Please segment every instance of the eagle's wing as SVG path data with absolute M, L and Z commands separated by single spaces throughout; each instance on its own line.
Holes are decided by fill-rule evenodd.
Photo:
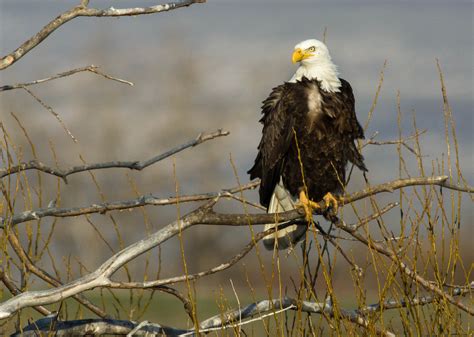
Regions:
M 257 178 L 261 178 L 261 184 L 259 192 L 261 205 L 268 207 L 276 184 L 279 182 L 283 167 L 285 155 L 290 147 L 293 135 L 294 115 L 290 109 L 294 104 L 294 97 L 293 83 L 286 83 L 273 89 L 268 98 L 263 102 L 262 109 L 263 116 L 260 121 L 263 124 L 262 137 L 258 147 L 259 152 L 255 160 L 254 166 L 248 171 L 251 179 Z
M 341 83 L 341 97 L 344 107 L 341 111 L 338 122 L 339 130 L 341 133 L 350 137 L 349 144 L 349 160 L 358 167 L 361 171 L 368 171 L 364 163 L 364 159 L 357 147 L 355 143 L 355 139 L 364 139 L 364 131 L 357 119 L 355 109 L 355 102 L 352 89 L 349 83 L 345 79 L 340 79 Z

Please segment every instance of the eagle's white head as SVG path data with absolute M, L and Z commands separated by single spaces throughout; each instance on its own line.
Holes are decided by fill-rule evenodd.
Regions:
M 320 81 L 322 89 L 329 92 L 339 92 L 341 86 L 336 65 L 332 61 L 327 46 L 321 41 L 314 39 L 309 39 L 296 44 L 292 57 L 293 64 L 299 62 L 300 66 L 294 75 L 290 80 L 290 82 L 295 82 L 303 77 L 303 76 L 309 79 L 316 79 Z

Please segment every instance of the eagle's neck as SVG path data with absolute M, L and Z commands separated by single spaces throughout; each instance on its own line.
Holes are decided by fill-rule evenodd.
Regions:
M 304 77 L 310 79 L 316 79 L 321 82 L 321 89 L 322 89 L 328 92 L 340 92 L 341 83 L 339 78 L 337 69 L 336 65 L 329 60 L 321 60 L 318 63 L 302 64 L 300 66 L 289 82 L 295 82 L 300 80 Z

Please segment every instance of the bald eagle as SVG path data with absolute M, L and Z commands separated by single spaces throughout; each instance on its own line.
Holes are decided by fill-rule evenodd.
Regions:
M 258 147 L 258 153 L 253 166 L 248 172 L 251 179 L 260 178 L 261 182 L 259 191 L 260 203 L 267 208 L 267 213 L 276 213 L 304 207 L 308 223 L 312 220 L 312 209 L 319 207 L 317 202 L 324 200 L 327 208 L 331 207 L 337 212 L 338 198 L 343 192 L 346 181 L 346 167 L 349 161 L 363 171 L 367 171 L 363 158 L 354 141 L 364 138 L 364 132 L 356 117 L 353 92 L 349 83 L 338 76 L 337 66 L 332 62 L 327 46 L 320 41 L 311 38 L 296 45 L 292 57 L 293 63 L 301 63 L 293 77 L 287 82 L 273 89 L 268 98 L 263 101 L 261 122 L 263 126 L 262 137 Z M 265 237 L 263 241 L 267 249 L 285 249 L 292 246 L 304 237 L 307 227 L 293 225 Z M 275 224 L 267 224 L 264 229 L 272 228 Z

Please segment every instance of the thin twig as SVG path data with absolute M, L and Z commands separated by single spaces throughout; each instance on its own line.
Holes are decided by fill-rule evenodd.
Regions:
M 249 253 L 254 246 L 264 237 L 276 231 L 276 228 L 272 228 L 265 231 L 255 234 L 254 238 L 236 254 L 227 261 L 217 266 L 204 271 L 193 274 L 183 275 L 164 279 L 142 282 L 110 282 L 109 287 L 120 289 L 146 289 L 160 287 L 163 285 L 179 283 L 188 280 L 196 280 L 205 276 L 213 274 L 227 269 L 234 265 Z M 280 224 L 277 228 L 281 229 L 293 223 Z
M 185 311 L 188 315 L 190 317 L 191 321 L 194 321 L 194 317 L 192 311 L 192 305 L 189 299 L 188 300 L 185 296 L 175 289 L 168 286 L 162 285 L 157 287 L 153 289 L 170 294 L 174 296 L 182 302 Z
M 373 115 L 373 113 L 377 104 L 378 97 L 380 93 L 384 79 L 384 72 L 386 68 L 387 64 L 387 60 L 385 60 L 381 70 L 380 73 L 380 77 L 376 91 L 372 104 L 368 113 L 368 116 L 366 122 L 364 126 L 364 130 L 367 130 Z
M 74 69 L 56 74 L 56 75 L 41 79 L 28 82 L 15 84 L 11 85 L 6 85 L 0 86 L 0 92 L 5 91 L 16 89 L 20 89 L 25 87 L 43 83 L 65 77 L 70 76 L 77 73 L 84 72 L 91 72 L 104 77 L 108 79 L 112 80 L 132 86 L 134 85 L 132 82 L 111 76 L 100 71 L 99 72 L 99 67 L 94 65 L 88 66 Z
M 399 202 L 394 202 L 389 204 L 379 211 L 371 215 L 370 216 L 360 220 L 359 222 L 355 224 L 350 224 L 346 227 L 356 230 L 360 227 L 378 218 L 382 215 L 384 214 L 395 207 L 399 206 Z
M 39 103 L 56 118 L 65 131 L 75 143 L 77 143 L 77 139 L 75 137 L 66 125 L 59 114 L 50 106 L 47 104 L 29 89 L 26 87 L 22 87 L 23 91 L 24 90 L 29 94 Z
M 401 145 L 411 152 L 416 155 L 418 155 L 416 151 L 409 145 L 408 146 L 407 141 L 415 138 L 418 137 L 426 132 L 426 130 L 422 130 L 412 135 L 411 135 L 405 138 L 398 140 L 380 141 L 376 141 L 375 142 L 374 137 L 369 138 L 362 146 L 361 148 L 363 148 L 368 145 L 375 145 L 379 146 L 386 145 Z
M 16 173 L 33 169 L 47 173 L 62 178 L 66 183 L 68 176 L 76 173 L 101 169 L 116 168 L 126 168 L 140 171 L 147 167 L 167 158 L 188 148 L 193 147 L 215 138 L 229 135 L 229 132 L 219 129 L 217 131 L 206 133 L 201 133 L 196 137 L 186 142 L 163 153 L 143 161 L 115 161 L 82 165 L 72 167 L 65 169 L 61 169 L 48 166 L 41 162 L 36 160 L 33 160 L 25 163 L 21 163 L 15 166 L 0 169 L 0 178 Z

